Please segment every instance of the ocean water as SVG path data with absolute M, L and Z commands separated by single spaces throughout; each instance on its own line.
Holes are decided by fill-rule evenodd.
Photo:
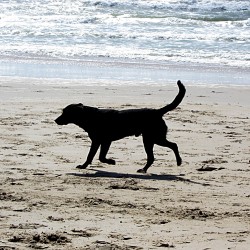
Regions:
M 2 0 L 0 4 L 0 76 L 38 76 L 73 77 L 69 71 L 74 71 L 74 78 L 85 78 L 84 74 L 91 75 L 91 71 L 82 70 L 87 65 L 89 69 L 93 64 L 98 67 L 102 64 L 109 67 L 115 64 L 125 65 L 131 63 L 129 68 L 134 65 L 145 65 L 152 70 L 169 69 L 169 65 L 180 66 L 186 75 L 195 67 L 202 67 L 204 72 L 217 72 L 219 67 L 225 69 L 225 77 L 229 82 L 231 71 L 233 77 L 237 77 L 236 84 L 243 81 L 245 85 L 250 83 L 248 79 L 250 68 L 250 0 L 244 0 L 92 0 Z M 38 66 L 33 67 L 33 73 L 28 69 L 31 63 Z

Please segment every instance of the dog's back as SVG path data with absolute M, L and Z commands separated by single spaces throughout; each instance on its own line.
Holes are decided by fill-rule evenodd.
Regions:
M 92 116 L 89 112 L 87 119 L 89 123 L 91 120 L 91 125 L 84 129 L 88 132 L 88 133 L 95 137 L 97 136 L 102 138 L 109 139 L 112 141 L 120 139 L 124 137 L 133 135 L 138 136 L 151 127 L 153 123 L 160 119 L 162 119 L 160 114 L 154 109 L 132 109 L 122 110 L 102 109 L 98 109 L 98 111 L 93 113 Z

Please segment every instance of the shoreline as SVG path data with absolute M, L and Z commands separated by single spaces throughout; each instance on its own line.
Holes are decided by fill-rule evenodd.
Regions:
M 223 85 L 250 86 L 250 71 L 246 68 L 240 68 L 222 65 L 207 65 L 186 63 L 158 62 L 153 62 L 141 60 L 121 60 L 109 58 L 86 58 L 80 61 L 53 60 L 35 59 L 7 59 L 0 59 L 0 77 L 14 77 L 40 79 L 56 79 L 76 81 L 87 81 L 89 83 L 96 80 L 101 81 L 108 85 L 110 80 L 111 84 L 129 84 L 134 85 L 138 84 L 151 85 L 165 85 L 176 81 L 179 79 L 193 85 Z

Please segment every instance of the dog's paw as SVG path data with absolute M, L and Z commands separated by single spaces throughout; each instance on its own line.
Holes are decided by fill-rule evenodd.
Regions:
M 107 164 L 114 165 L 116 164 L 115 160 L 111 159 L 107 159 Z
M 75 168 L 82 169 L 86 169 L 88 165 L 84 164 L 83 165 L 79 165 Z
M 137 173 L 145 173 L 147 172 L 143 169 L 139 169 L 138 171 L 137 169 Z
M 111 159 L 105 159 L 107 158 L 103 159 L 100 159 L 101 162 L 104 163 L 111 165 L 115 165 L 116 164 L 115 160 Z
M 182 159 L 180 157 L 177 161 L 177 166 L 180 166 L 182 163 Z

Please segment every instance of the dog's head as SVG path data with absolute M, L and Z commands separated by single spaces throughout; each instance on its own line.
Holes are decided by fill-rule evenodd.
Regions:
M 70 123 L 76 123 L 76 121 L 81 113 L 84 107 L 83 104 L 79 103 L 80 104 L 71 104 L 64 108 L 62 114 L 54 121 L 59 125 L 66 125 Z

